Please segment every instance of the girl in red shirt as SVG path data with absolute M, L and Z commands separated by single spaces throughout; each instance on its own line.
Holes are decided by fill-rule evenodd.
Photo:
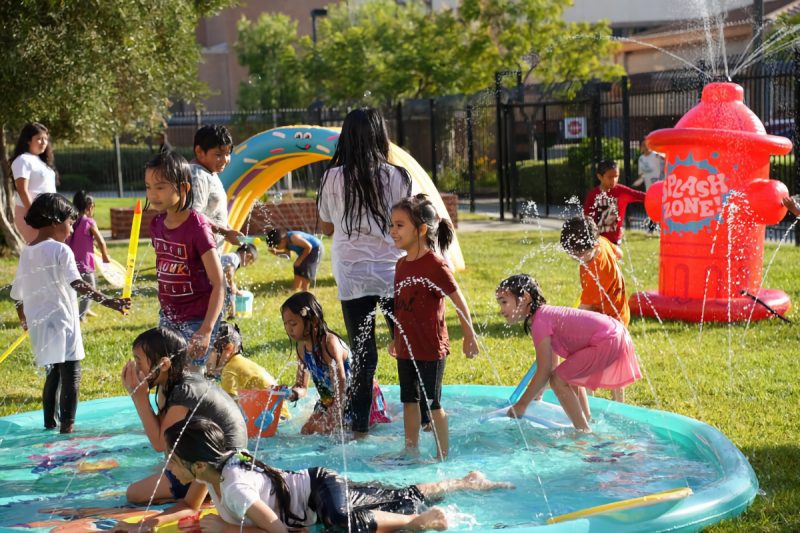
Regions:
M 463 351 L 469 359 L 479 352 L 467 304 L 446 262 L 434 249 L 444 252 L 450 245 L 454 231 L 450 221 L 439 217 L 433 205 L 426 195 L 419 194 L 400 201 L 392 209 L 390 234 L 397 247 L 406 251 L 407 255 L 398 261 L 395 272 L 394 296 L 395 300 L 395 334 L 390 353 L 396 357 L 404 416 L 405 451 L 417 454 L 421 420 L 420 397 L 430 412 L 439 460 L 445 459 L 448 453 L 448 427 L 447 416 L 440 404 L 441 388 L 446 358 L 450 349 L 448 334 L 444 318 L 445 296 L 451 299 L 457 309 L 464 336 Z

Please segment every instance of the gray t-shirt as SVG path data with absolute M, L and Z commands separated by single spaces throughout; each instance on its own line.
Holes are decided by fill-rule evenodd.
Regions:
M 221 427 L 225 435 L 225 446 L 229 449 L 243 449 L 247 447 L 247 430 L 242 414 L 233 399 L 215 382 L 210 381 L 197 374 L 191 373 L 186 373 L 182 382 L 176 385 L 170 392 L 167 405 L 179 405 L 187 408 L 191 412 L 197 407 L 193 416 L 200 416 L 211 420 Z
M 196 163 L 191 163 L 193 203 L 191 208 L 204 215 L 216 226 L 228 228 L 227 196 L 223 184 L 216 173 L 211 173 L 204 167 Z M 218 247 L 223 243 L 224 237 L 214 234 Z

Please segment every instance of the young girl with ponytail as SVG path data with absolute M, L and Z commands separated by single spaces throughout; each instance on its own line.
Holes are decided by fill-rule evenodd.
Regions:
M 394 287 L 395 313 L 395 330 L 392 353 L 396 356 L 404 415 L 405 449 L 411 453 L 417 453 L 422 414 L 420 405 L 430 412 L 439 459 L 445 459 L 448 453 L 448 425 L 447 416 L 440 404 L 441 389 L 445 363 L 450 347 L 445 318 L 445 297 L 449 297 L 456 307 L 464 336 L 463 351 L 468 358 L 474 357 L 479 351 L 467 304 L 446 261 L 439 253 L 444 253 L 452 241 L 454 230 L 449 220 L 440 218 L 427 195 L 419 194 L 402 200 L 393 206 L 391 235 L 397 247 L 405 251 L 406 255 L 397 262 Z

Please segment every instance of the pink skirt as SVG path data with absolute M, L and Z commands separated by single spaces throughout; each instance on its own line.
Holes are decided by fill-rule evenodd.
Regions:
M 569 355 L 565 359 L 555 370 L 556 374 L 563 380 L 571 385 L 582 386 L 590 389 L 605 388 L 611 389 L 625 386 L 641 378 L 641 374 L 639 368 L 632 341 L 628 332 L 624 326 L 616 320 L 612 320 L 614 327 L 595 340 L 592 344 Z

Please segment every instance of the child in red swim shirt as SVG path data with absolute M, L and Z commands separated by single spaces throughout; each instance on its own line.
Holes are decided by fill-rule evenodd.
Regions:
M 585 215 L 592 218 L 597 225 L 601 235 L 617 246 L 621 242 L 623 233 L 623 223 L 628 203 L 644 202 L 646 193 L 618 184 L 619 172 L 616 162 L 609 160 L 605 160 L 598 163 L 597 175 L 600 185 L 589 191 L 584 203 L 583 210 Z

